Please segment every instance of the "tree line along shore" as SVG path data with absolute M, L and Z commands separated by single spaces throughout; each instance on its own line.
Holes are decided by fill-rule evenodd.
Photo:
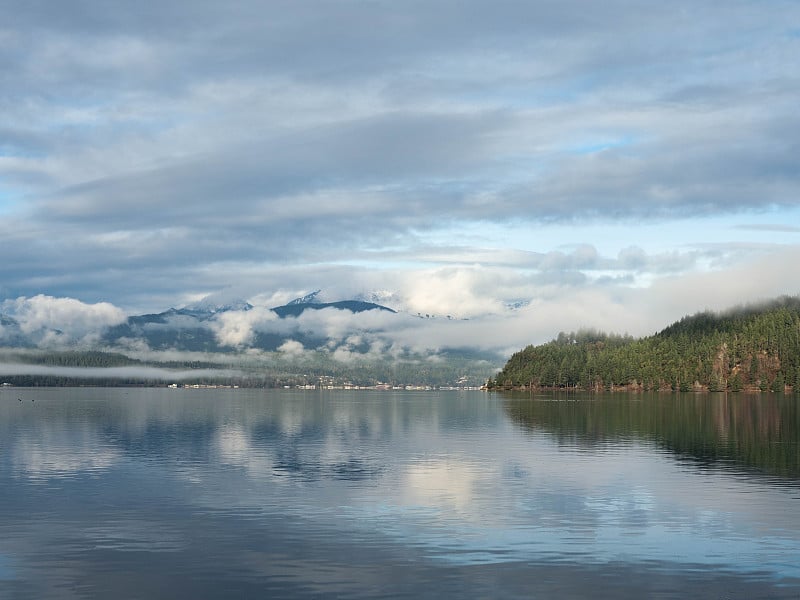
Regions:
M 800 391 L 800 297 L 785 296 L 764 304 L 739 307 L 722 313 L 704 312 L 685 317 L 653 335 L 642 338 L 591 331 L 563 332 L 551 341 L 540 345 L 531 345 L 513 354 L 501 371 L 487 382 L 488 389 L 561 389 L 647 391 L 744 391 L 781 392 Z

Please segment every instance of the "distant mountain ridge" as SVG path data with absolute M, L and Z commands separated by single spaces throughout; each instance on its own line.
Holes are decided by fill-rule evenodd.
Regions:
M 283 306 L 275 307 L 271 309 L 282 318 L 292 316 L 296 317 L 308 310 L 319 310 L 327 308 L 332 308 L 340 310 L 347 310 L 353 313 L 359 313 L 374 310 L 387 311 L 393 313 L 398 312 L 390 308 L 374 303 L 358 300 L 346 300 L 334 302 L 303 302 L 293 301 Z
M 398 292 L 386 289 L 366 291 L 344 299 L 333 297 L 330 292 L 315 288 L 277 306 L 270 306 L 263 301 L 251 300 L 237 296 L 233 290 L 223 289 L 194 302 L 157 312 L 115 317 L 93 325 L 93 320 L 75 312 L 76 321 L 55 322 L 51 319 L 40 319 L 41 312 L 13 312 L 18 307 L 10 302 L 0 307 L 13 311 L 8 314 L 0 312 L 0 347 L 56 349 L 102 349 L 112 351 L 167 350 L 201 352 L 235 353 L 247 349 L 267 351 L 277 351 L 285 346 L 294 351 L 319 349 L 332 352 L 342 348 L 345 356 L 355 353 L 376 353 L 381 348 L 393 347 L 393 353 L 412 347 L 420 351 L 419 339 L 429 337 L 421 332 L 418 337 L 409 331 L 422 327 L 419 319 L 435 321 L 452 321 L 457 317 L 416 312 Z M 456 353 L 461 356 L 488 356 L 497 365 L 498 356 L 496 352 L 463 345 L 442 347 L 433 339 L 428 350 L 434 353 Z
M 123 322 L 108 326 L 99 325 L 95 333 L 83 327 L 79 337 L 73 337 L 52 326 L 27 327 L 12 315 L 0 313 L 0 346 L 26 348 L 67 346 L 78 343 L 84 347 L 88 344 L 106 348 L 123 348 L 145 347 L 155 350 L 197 351 L 204 352 L 231 352 L 246 347 L 273 352 L 290 340 L 301 343 L 304 348 L 336 347 L 335 340 L 330 340 L 324 332 L 311 330 L 312 324 L 291 323 L 308 311 L 334 310 L 348 312 L 356 317 L 352 321 L 354 330 L 344 337 L 358 334 L 364 329 L 358 322 L 358 315 L 371 311 L 396 315 L 395 309 L 365 299 L 362 295 L 353 299 L 322 301 L 322 290 L 318 289 L 281 305 L 268 308 L 262 306 L 254 313 L 256 307 L 248 301 L 223 292 L 210 295 L 198 301 L 179 308 L 172 307 L 162 312 L 129 315 Z M 238 321 L 253 327 L 252 333 L 243 340 L 224 335 L 225 328 Z M 275 327 L 270 327 L 269 312 L 275 315 Z
M 221 314 L 236 312 L 248 312 L 254 309 L 253 305 L 243 300 L 228 301 L 221 304 L 205 299 L 197 303 L 178 309 L 172 308 L 160 313 L 130 316 L 124 323 L 109 328 L 102 336 L 103 343 L 110 346 L 129 345 L 136 340 L 144 340 L 151 349 L 173 349 L 187 351 L 218 352 L 229 352 L 236 349 L 221 341 L 214 326 Z M 374 310 L 396 313 L 393 309 L 373 303 L 359 300 L 345 300 L 333 302 L 317 302 L 320 290 L 270 309 L 281 320 L 300 317 L 307 310 L 332 309 L 346 311 L 356 314 Z M 275 351 L 290 339 L 299 342 L 308 348 L 314 348 L 327 342 L 325 335 L 305 330 L 292 330 L 288 332 L 283 327 L 275 331 L 255 331 L 248 347 L 269 351 Z

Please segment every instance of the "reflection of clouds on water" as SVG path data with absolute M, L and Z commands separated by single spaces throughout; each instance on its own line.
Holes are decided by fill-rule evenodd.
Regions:
M 252 450 L 249 440 L 249 435 L 242 426 L 226 424 L 217 430 L 216 439 L 218 449 L 221 462 L 226 463 L 226 462 L 237 465 L 244 465 L 251 456 Z
M 401 483 L 399 502 L 406 505 L 436 508 L 469 520 L 480 518 L 476 511 L 477 484 L 486 474 L 481 472 L 477 465 L 455 460 L 442 459 L 411 464 L 407 467 Z
M 16 475 L 33 479 L 57 478 L 74 476 L 80 474 L 97 474 L 112 467 L 120 459 L 120 451 L 106 444 L 93 431 L 85 430 L 79 434 L 43 429 L 34 433 L 25 433 L 18 436 L 13 445 L 12 452 L 13 471 Z
M 274 462 L 270 456 L 261 449 L 254 447 L 251 441 L 251 435 L 245 428 L 239 425 L 227 424 L 220 427 L 216 433 L 216 444 L 219 460 L 224 465 L 231 465 L 243 468 L 247 472 L 248 476 L 260 479 L 271 475 L 274 467 Z
M 27 423 L 30 414 L 5 408 L 8 414 L 26 424 L 13 430 L 9 446 L 14 476 L 40 479 L 104 473 L 116 466 L 124 470 L 156 457 L 160 490 L 197 508 L 247 516 L 267 514 L 294 515 L 307 523 L 340 531 L 382 532 L 390 538 L 422 546 L 446 560 L 474 562 L 529 558 L 542 555 L 567 556 L 581 548 L 595 561 L 616 560 L 630 552 L 654 559 L 672 558 L 688 546 L 703 548 L 690 554 L 693 561 L 702 563 L 706 552 L 716 552 L 720 563 L 757 554 L 740 539 L 745 528 L 766 540 L 774 523 L 785 523 L 788 497 L 755 481 L 730 481 L 728 472 L 710 472 L 679 461 L 644 439 L 585 445 L 536 429 L 523 431 L 494 417 L 492 402 L 485 396 L 428 398 L 420 396 L 360 396 L 283 394 L 266 397 L 260 392 L 186 394 L 152 390 L 116 403 L 87 403 L 89 420 L 82 423 L 70 413 L 53 412 L 51 424 L 32 429 Z M 155 536 L 145 525 L 139 535 L 134 524 L 101 523 L 89 533 L 96 548 L 131 550 L 148 546 L 172 551 L 180 547 L 180 538 Z M 701 545 L 710 535 L 725 539 L 724 546 Z M 105 423 L 122 416 L 116 429 L 108 430 Z M 488 414 L 487 427 L 476 427 Z
M 272 403 L 262 418 L 226 421 L 214 430 L 219 465 L 239 467 L 224 476 L 248 478 L 237 489 L 239 503 L 291 502 L 288 489 L 278 493 L 272 483 L 281 482 L 313 486 L 319 507 L 339 513 L 339 508 L 357 515 L 356 519 L 399 519 L 419 535 L 425 527 L 435 531 L 445 523 L 455 531 L 478 528 L 483 543 L 503 547 L 502 540 L 515 537 L 514 530 L 525 526 L 525 537 L 515 542 L 530 550 L 529 539 L 562 550 L 576 534 L 583 540 L 601 540 L 612 533 L 653 537 L 656 524 L 669 524 L 672 537 L 687 543 L 710 526 L 719 531 L 735 532 L 740 527 L 730 521 L 734 513 L 753 523 L 771 520 L 759 498 L 771 493 L 752 484 L 749 494 L 729 494 L 724 485 L 703 486 L 711 474 L 698 471 L 689 475 L 691 490 L 687 489 L 686 469 L 667 453 L 653 452 L 650 443 L 631 441 L 588 448 L 566 446 L 548 434 L 508 431 L 503 445 L 497 445 L 495 430 L 476 435 L 474 430 L 443 427 L 450 420 L 433 418 L 444 405 L 422 403 L 392 406 L 379 402 L 303 402 Z M 325 481 L 355 482 L 373 480 L 374 487 L 321 484 Z M 398 429 L 398 423 L 414 423 L 410 430 Z M 245 488 L 253 490 L 250 499 L 242 495 Z M 648 552 L 659 553 L 656 542 Z
M 280 413 L 279 418 L 280 429 L 284 435 L 297 435 L 303 431 L 304 421 L 308 421 L 308 416 L 305 415 L 301 407 L 289 405 L 284 408 Z
M 286 422 L 282 420 L 279 427 L 249 428 L 240 425 L 226 424 L 218 428 L 215 435 L 216 458 L 223 467 L 229 465 L 241 468 L 249 479 L 255 482 L 268 479 L 273 483 L 277 481 L 311 482 L 325 480 L 359 481 L 378 478 L 385 467 L 376 455 L 361 451 L 352 445 L 352 437 L 341 431 L 321 431 L 308 422 L 293 422 L 289 428 L 284 428 Z M 192 481 L 200 480 L 200 473 L 192 472 Z

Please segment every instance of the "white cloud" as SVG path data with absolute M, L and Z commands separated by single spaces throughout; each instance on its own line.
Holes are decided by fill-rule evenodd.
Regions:
M 234 377 L 243 375 L 241 371 L 230 369 L 194 369 L 178 370 L 154 367 L 129 366 L 119 367 L 61 367 L 42 365 L 15 363 L 0 363 L 0 375 L 40 375 L 44 376 L 82 378 L 91 379 L 96 378 L 135 379 L 155 381 L 178 381 L 208 377 Z M 176 358 L 187 359 L 185 354 Z
M 211 325 L 220 344 L 229 346 L 238 347 L 246 346 L 252 343 L 256 330 L 268 323 L 276 321 L 279 317 L 272 311 L 263 307 L 255 307 L 245 311 L 228 311 L 217 314 Z
M 502 312 L 504 307 L 501 300 L 496 293 L 488 293 L 497 277 L 496 271 L 478 266 L 447 267 L 413 272 L 405 275 L 403 294 L 407 310 L 413 314 L 463 317 Z
M 302 343 L 295 340 L 289 339 L 279 346 L 277 350 L 281 352 L 290 356 L 296 357 L 300 357 L 305 353 L 305 349 Z
M 57 298 L 40 294 L 31 298 L 21 297 L 14 300 L 7 300 L 2 303 L 2 311 L 12 315 L 18 322 L 22 332 L 38 340 L 41 345 L 95 341 L 103 328 L 125 322 L 126 316 L 122 310 L 107 302 L 88 304 L 72 298 Z

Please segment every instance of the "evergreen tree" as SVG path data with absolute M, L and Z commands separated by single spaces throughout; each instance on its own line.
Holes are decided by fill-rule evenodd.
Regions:
M 772 391 L 778 393 L 782 393 L 785 387 L 785 383 L 783 375 L 780 371 L 778 373 L 773 381 L 771 388 Z

